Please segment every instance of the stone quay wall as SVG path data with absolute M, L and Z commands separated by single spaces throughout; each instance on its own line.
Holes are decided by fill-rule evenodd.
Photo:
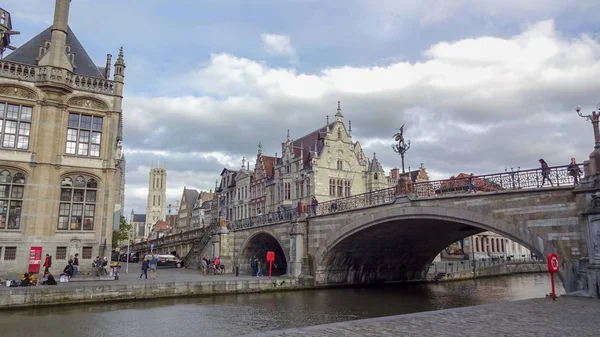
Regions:
M 87 285 L 83 282 L 76 287 L 46 286 L 5 288 L 0 290 L 0 310 L 4 310 L 40 306 L 51 306 L 78 303 L 89 303 L 151 299 L 175 297 L 208 296 L 224 294 L 234 294 L 312 289 L 313 285 L 312 279 L 278 278 L 276 279 L 236 280 L 181 282 L 162 282 L 139 284 L 125 284 L 116 282 L 108 282 L 104 285 Z
M 446 273 L 444 277 L 437 280 L 439 281 L 454 281 L 470 279 L 484 278 L 511 275 L 515 274 L 538 273 L 547 272 L 547 268 L 546 263 L 542 261 L 543 262 L 530 262 L 508 263 L 493 265 L 488 267 L 457 271 Z

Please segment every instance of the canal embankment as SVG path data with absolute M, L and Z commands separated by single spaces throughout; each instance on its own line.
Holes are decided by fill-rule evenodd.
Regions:
M 437 263 L 431 267 L 428 273 L 428 280 L 433 281 L 454 281 L 513 275 L 519 274 L 540 273 L 547 272 L 545 261 L 529 260 L 525 261 L 503 261 L 497 262 L 487 261 L 480 261 L 474 264 L 469 261 L 464 261 Z
M 571 297 L 560 297 L 554 301 L 549 298 L 542 298 L 482 305 L 375 318 L 357 320 L 270 332 L 245 335 L 247 337 L 328 337 L 339 336 L 350 337 L 377 336 L 381 337 L 404 336 L 462 336 L 466 337 L 495 336 L 529 336 L 562 337 L 566 336 L 593 337 L 598 336 L 598 318 L 600 314 L 600 300 L 591 298 Z

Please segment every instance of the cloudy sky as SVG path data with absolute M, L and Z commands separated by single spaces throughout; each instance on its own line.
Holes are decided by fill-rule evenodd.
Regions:
M 352 120 L 353 138 L 361 143 L 368 156 L 375 152 L 386 169 L 400 165 L 398 157 L 390 150 L 395 129 L 406 123 L 405 136 L 413 141 L 406 164 L 415 167 L 424 162 L 432 178 L 442 179 L 461 172 L 480 174 L 504 171 L 505 167 L 535 168 L 539 158 L 545 158 L 550 165 L 566 165 L 572 155 L 581 161 L 593 150 L 592 126 L 574 112 L 573 107 L 580 103 L 589 114 L 600 100 L 600 43 L 596 21 L 600 15 L 600 1 L 524 0 L 237 0 L 219 1 L 197 0 L 72 0 L 70 26 L 96 63 L 104 65 L 107 52 L 116 55 L 119 47 L 124 46 L 127 67 L 124 110 L 127 169 L 126 210 L 145 211 L 149 168 L 153 161 L 167 164 L 168 173 L 168 202 L 177 203 L 185 186 L 200 189 L 212 189 L 223 167 L 239 168 L 243 156 L 254 159 L 260 140 L 267 154 L 279 153 L 289 127 L 293 139 L 325 124 L 327 114 L 333 117 L 339 99 L 346 120 Z M 17 47 L 51 24 L 54 0 L 3 0 L 2 7 L 12 13 L 14 29 L 22 32 L 13 41 Z

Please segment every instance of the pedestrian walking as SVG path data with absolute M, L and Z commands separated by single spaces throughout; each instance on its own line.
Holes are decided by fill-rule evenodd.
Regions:
M 149 263 L 150 273 L 151 280 L 155 280 L 156 279 L 157 267 L 158 260 L 156 256 L 156 255 L 153 254 Z
M 204 256 L 201 261 L 201 265 L 202 275 L 206 275 L 207 269 L 208 263 L 207 265 L 207 260 Z
M 544 159 L 539 159 L 539 163 L 541 164 L 542 178 L 542 182 L 541 187 L 543 187 L 546 181 L 547 180 L 553 187 L 553 183 L 550 177 L 551 170 L 550 169 L 548 165 L 545 161 Z
M 468 179 L 468 189 L 467 193 L 472 193 L 470 192 L 477 193 L 477 187 L 475 186 L 474 179 L 474 175 L 475 174 L 471 173 Z
M 142 271 L 139 278 L 141 279 L 143 275 L 144 277 L 145 275 L 145 279 L 149 279 L 148 278 L 147 272 L 149 268 L 149 262 L 145 257 L 142 263 L 141 270 Z
M 51 255 L 47 254 L 46 255 L 45 260 L 43 265 L 44 267 L 44 275 L 46 275 L 50 273 L 49 269 L 51 268 L 52 263 L 52 259 Z

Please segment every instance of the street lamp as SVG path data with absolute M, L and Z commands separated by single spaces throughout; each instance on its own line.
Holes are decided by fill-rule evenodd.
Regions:
M 594 132 L 595 146 L 596 149 L 600 148 L 600 133 L 598 125 L 599 125 L 600 109 L 600 102 L 597 106 L 598 112 L 594 111 L 593 110 L 591 115 L 583 115 L 581 112 L 581 106 L 579 105 L 576 106 L 575 109 L 577 113 L 580 117 L 584 118 L 587 120 L 592 122 Z
M 405 163 L 404 156 L 405 158 L 405 153 L 410 149 L 411 141 L 409 140 L 405 142 L 403 132 L 404 124 L 399 130 L 393 137 L 397 143 L 392 145 L 392 149 L 398 154 L 401 156 L 402 166 L 402 172 L 404 175 L 405 171 Z

